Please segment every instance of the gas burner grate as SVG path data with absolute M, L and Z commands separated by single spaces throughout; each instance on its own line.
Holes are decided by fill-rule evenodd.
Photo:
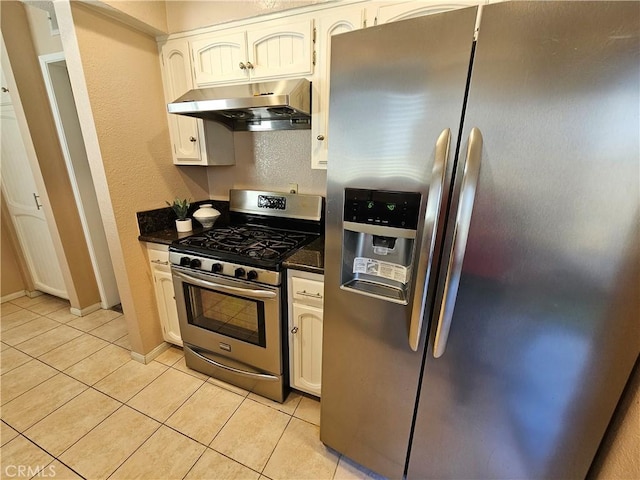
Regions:
M 250 226 L 230 226 L 207 231 L 199 235 L 194 235 L 179 241 L 181 245 L 201 248 L 217 252 L 231 253 L 248 257 L 252 259 L 269 260 L 278 258 L 304 243 L 308 238 L 308 234 Z

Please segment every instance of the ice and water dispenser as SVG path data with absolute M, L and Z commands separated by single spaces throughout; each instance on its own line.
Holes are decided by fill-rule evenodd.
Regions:
M 415 246 L 421 195 L 417 193 L 373 190 L 345 188 L 343 223 L 343 238 L 341 284 L 342 289 L 400 304 L 407 304 L 411 286 L 412 266 L 416 257 Z

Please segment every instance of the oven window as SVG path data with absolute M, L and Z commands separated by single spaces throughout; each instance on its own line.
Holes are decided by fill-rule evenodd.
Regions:
M 266 348 L 265 333 L 264 303 L 260 301 L 217 292 L 191 285 L 184 285 L 187 310 L 188 323 L 225 336 Z

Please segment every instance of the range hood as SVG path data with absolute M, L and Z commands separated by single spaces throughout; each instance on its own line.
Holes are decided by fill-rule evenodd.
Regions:
M 168 105 L 169 113 L 191 116 L 226 124 L 231 130 L 246 131 L 261 131 L 303 129 L 311 129 L 311 83 L 305 79 L 277 81 L 197 89 L 191 90 Z

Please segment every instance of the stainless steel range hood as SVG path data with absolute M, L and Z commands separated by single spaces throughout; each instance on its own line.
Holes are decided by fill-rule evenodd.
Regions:
M 196 89 L 190 91 L 168 105 L 169 113 L 185 115 L 223 123 L 233 130 L 244 131 L 258 131 L 311 129 L 311 83 L 305 79 L 295 79 L 269 82 Z

